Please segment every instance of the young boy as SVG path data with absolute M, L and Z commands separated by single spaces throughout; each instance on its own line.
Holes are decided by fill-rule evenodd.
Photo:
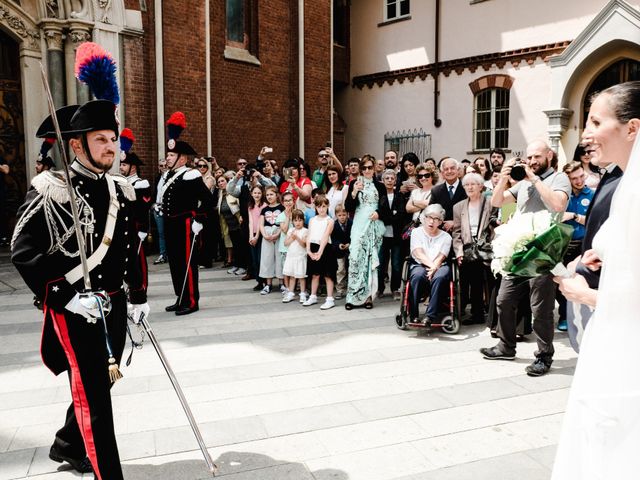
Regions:
M 347 284 L 347 272 L 351 230 L 353 221 L 348 218 L 348 214 L 343 204 L 338 204 L 335 209 L 336 218 L 332 234 L 332 243 L 336 252 L 338 268 L 336 275 L 336 293 L 335 298 L 339 299 L 343 298 L 346 292 Z

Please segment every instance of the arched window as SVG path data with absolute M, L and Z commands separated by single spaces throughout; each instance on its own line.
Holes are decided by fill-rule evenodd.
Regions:
M 591 96 L 595 93 L 603 90 L 611 86 L 629 81 L 640 80 L 640 62 L 630 59 L 623 59 L 611 65 L 601 72 L 591 84 L 588 89 L 584 99 L 583 110 L 583 127 L 586 123 L 590 106 L 590 102 Z
M 487 151 L 494 148 L 506 149 L 508 147 L 509 133 L 509 116 L 510 90 L 507 88 L 487 88 L 475 94 L 474 103 L 474 118 L 473 143 L 475 151 Z

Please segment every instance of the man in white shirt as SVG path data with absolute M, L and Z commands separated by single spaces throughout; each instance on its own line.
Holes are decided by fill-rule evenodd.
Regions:
M 452 243 L 452 236 L 440 229 L 445 217 L 445 210 L 440 204 L 431 204 L 420 215 L 421 226 L 414 229 L 411 234 L 410 249 L 412 260 L 409 277 L 411 291 L 410 308 L 410 321 L 414 323 L 419 316 L 419 309 L 420 297 L 425 290 L 431 294 L 425 318 L 425 323 L 429 324 L 436 321 L 439 306 L 446 294 L 446 288 L 451 276 L 450 266 L 444 263 L 449 254 Z

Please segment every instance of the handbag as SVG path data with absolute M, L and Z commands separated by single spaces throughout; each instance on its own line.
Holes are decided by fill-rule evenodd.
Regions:
M 404 227 L 401 236 L 402 240 L 408 240 L 411 238 L 411 234 L 414 229 L 420 225 L 420 221 L 418 220 L 412 220 Z
M 486 201 L 486 197 L 485 197 L 482 204 L 476 235 L 473 239 L 473 242 L 469 243 L 463 245 L 463 263 L 480 261 L 486 264 L 490 264 L 494 257 L 491 242 L 487 240 L 486 235 L 482 237 L 479 237 L 480 222 L 482 214 L 483 213 Z

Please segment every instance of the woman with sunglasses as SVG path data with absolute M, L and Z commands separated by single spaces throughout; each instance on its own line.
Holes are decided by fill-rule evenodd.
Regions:
M 438 180 L 438 176 L 437 169 L 429 165 L 421 164 L 416 169 L 416 179 L 420 187 L 411 191 L 410 197 L 406 205 L 406 212 L 412 214 L 412 219 L 414 222 L 418 220 L 421 211 L 429 205 L 429 201 L 431 194 L 431 190 Z
M 195 158 L 195 165 L 197 169 L 201 174 L 204 182 L 207 187 L 211 192 L 215 185 L 215 179 L 212 170 L 211 165 L 206 158 L 202 157 L 203 158 Z
M 363 306 L 368 309 L 373 308 L 373 301 L 378 290 L 378 278 L 377 271 L 379 264 L 379 252 L 385 227 L 379 216 L 379 199 L 386 195 L 386 188 L 374 179 L 375 158 L 370 155 L 363 155 L 359 165 L 361 175 L 350 184 L 345 201 L 345 207 L 347 211 L 354 214 L 351 238 L 347 294 L 345 309 L 350 310 L 356 306 Z

